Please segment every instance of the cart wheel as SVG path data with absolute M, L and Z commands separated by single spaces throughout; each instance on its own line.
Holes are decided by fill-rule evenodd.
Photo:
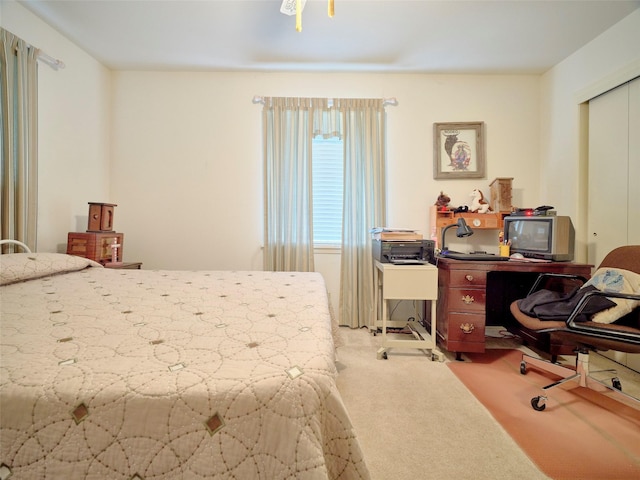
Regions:
M 531 404 L 534 410 L 538 411 L 542 411 L 546 408 L 546 404 L 544 402 L 544 398 L 540 396 L 538 396 L 531 399 Z M 542 403 L 539 402 L 542 400 Z
M 525 361 L 521 361 L 520 366 L 520 372 L 522 375 L 526 374 L 526 363 Z
M 386 360 L 388 359 L 387 351 L 386 353 L 385 351 L 382 355 L 382 358 Z
M 622 388 L 620 380 L 618 377 L 614 377 L 611 381 L 612 381 L 612 385 L 614 389 L 616 389 L 620 391 L 622 391 Z

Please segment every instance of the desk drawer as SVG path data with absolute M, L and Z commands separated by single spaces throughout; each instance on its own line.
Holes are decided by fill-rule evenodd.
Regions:
M 449 296 L 448 309 L 451 313 L 453 311 L 460 312 L 480 312 L 484 316 L 486 301 L 486 289 L 472 289 L 452 288 L 449 292 Z
M 470 287 L 468 286 L 483 287 L 486 285 L 486 280 L 487 272 L 480 270 L 452 270 L 450 273 L 450 280 L 449 282 L 451 287 Z
M 478 342 L 484 345 L 485 339 L 485 314 L 451 313 L 449 313 L 448 318 L 447 337 L 450 342 L 464 342 L 464 344 Z M 474 351 L 465 349 L 462 351 Z
M 468 225 L 473 228 L 484 229 L 498 229 L 502 228 L 502 219 L 500 213 L 490 213 L 486 214 L 478 213 L 462 213 L 455 215 L 454 219 L 457 223 L 457 217 L 463 217 Z

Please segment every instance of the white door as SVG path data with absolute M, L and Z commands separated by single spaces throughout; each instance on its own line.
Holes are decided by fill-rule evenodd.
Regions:
M 628 203 L 629 207 L 628 218 L 628 244 L 640 245 L 640 78 L 633 80 L 629 85 L 629 182 L 629 198 Z
M 589 101 L 589 146 L 588 197 L 588 262 L 597 266 L 608 252 L 619 246 L 627 244 L 628 232 L 628 215 L 629 181 L 628 175 L 629 155 L 629 84 L 625 84 L 594 99 Z
M 600 96 L 589 102 L 589 185 L 588 224 L 589 233 L 588 244 L 588 261 L 597 266 L 608 252 L 618 246 L 629 244 L 640 244 L 640 79 L 636 79 Z M 628 354 L 620 352 L 606 351 L 604 355 L 640 372 L 640 354 Z

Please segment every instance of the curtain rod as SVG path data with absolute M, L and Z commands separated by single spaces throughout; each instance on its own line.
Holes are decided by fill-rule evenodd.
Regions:
M 397 106 L 398 102 L 396 98 L 395 97 L 392 97 L 388 98 L 384 98 L 383 101 L 383 106 Z M 263 96 L 255 95 L 252 99 L 252 103 L 255 104 L 263 104 L 264 106 L 265 101 Z
M 41 61 L 49 66 L 56 71 L 60 69 L 64 69 L 66 65 L 62 61 L 55 58 L 45 53 L 41 50 L 37 48 L 37 59 Z
M 66 65 L 62 61 L 55 58 L 47 54 L 43 51 L 35 46 L 25 42 L 27 48 L 35 50 L 36 54 L 36 60 L 41 61 L 49 66 L 56 71 L 60 69 L 64 69 Z M 17 39 L 23 41 L 23 40 L 11 33 L 11 32 L 6 31 Z M 18 47 L 16 46 L 16 52 Z

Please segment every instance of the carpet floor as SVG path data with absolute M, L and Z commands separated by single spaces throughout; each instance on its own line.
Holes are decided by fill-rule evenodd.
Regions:
M 388 360 L 379 360 L 376 353 L 382 341 L 382 335 L 373 336 L 365 329 L 351 329 L 343 326 L 338 333 L 338 388 L 349 412 L 373 480 L 512 480 L 516 479 L 537 480 L 549 480 L 526 454 L 448 367 L 446 362 L 433 362 L 426 351 L 391 349 Z
M 540 388 L 559 378 L 531 367 L 524 376 L 520 372 L 521 352 L 515 349 L 488 350 L 483 354 L 466 354 L 470 361 L 446 363 L 452 371 L 483 405 L 541 470 L 555 480 L 579 480 L 599 479 L 623 480 L 640 478 L 640 411 L 627 406 L 573 383 L 568 383 L 549 391 L 546 409 L 542 412 L 535 411 L 530 404 L 531 398 L 541 393 Z

